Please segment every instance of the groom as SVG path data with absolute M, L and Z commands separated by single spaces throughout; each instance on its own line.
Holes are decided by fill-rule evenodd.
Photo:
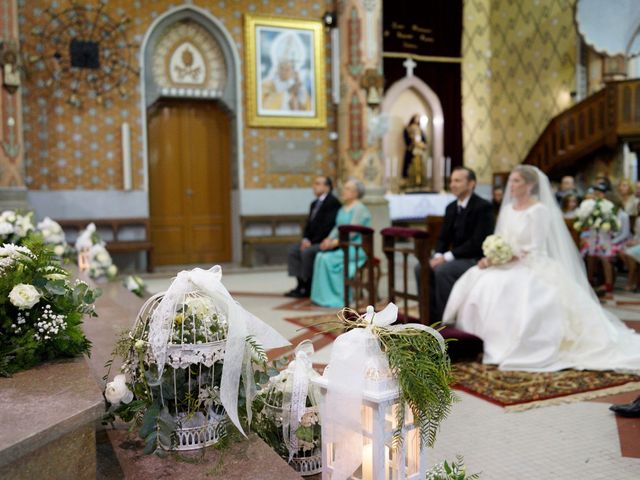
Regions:
M 441 322 L 446 304 L 454 284 L 463 273 L 476 264 L 479 259 L 483 257 L 482 244 L 485 238 L 493 232 L 494 226 L 494 216 L 491 204 L 474 193 L 476 182 L 475 172 L 469 168 L 463 167 L 458 167 L 453 170 L 450 180 L 450 191 L 458 198 L 446 207 L 443 226 L 436 244 L 434 256 L 430 260 L 431 273 L 430 304 L 430 322 Z M 419 278 L 420 265 L 416 265 L 416 278 Z

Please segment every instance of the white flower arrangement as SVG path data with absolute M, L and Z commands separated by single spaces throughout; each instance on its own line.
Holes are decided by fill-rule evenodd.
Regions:
M 483 241 L 482 247 L 484 256 L 490 261 L 492 265 L 500 265 L 508 263 L 513 257 L 513 252 L 509 244 L 499 235 L 490 235 Z
M 100 237 L 96 229 L 95 224 L 91 223 L 79 235 L 74 246 L 78 252 L 88 251 L 88 257 L 89 265 L 88 272 L 90 277 L 96 279 L 103 277 L 112 280 L 117 276 L 118 270 L 106 248 L 105 243 Z
M 617 216 L 617 210 L 614 204 L 610 201 L 606 199 L 600 199 L 596 200 L 588 199 L 582 202 L 576 212 L 577 219 L 573 225 L 574 229 L 578 231 L 583 231 L 592 230 L 605 232 L 614 231 L 618 231 L 621 227 L 620 222 Z
M 123 280 L 123 284 L 125 288 L 133 293 L 139 297 L 143 297 L 145 290 L 145 283 L 142 278 L 136 275 L 129 275 Z
M 45 243 L 53 248 L 54 255 L 61 259 L 69 250 L 69 247 L 66 241 L 66 236 L 64 231 L 60 225 L 49 217 L 45 217 L 42 221 L 37 224 L 37 229 L 41 234 Z
M 29 233 L 35 229 L 32 221 L 33 213 L 29 212 L 25 214 L 19 213 L 12 210 L 5 210 L 0 215 L 0 241 L 4 242 L 17 243 L 26 237 Z

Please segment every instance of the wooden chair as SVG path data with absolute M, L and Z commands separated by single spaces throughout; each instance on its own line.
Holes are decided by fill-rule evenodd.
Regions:
M 429 263 L 430 253 L 429 248 L 431 233 L 418 229 L 391 227 L 382 230 L 383 242 L 383 250 L 387 259 L 389 295 L 390 301 L 395 303 L 397 297 L 402 299 L 404 308 L 398 316 L 398 321 L 402 323 L 420 323 L 426 325 L 430 325 L 429 309 L 430 267 Z M 448 343 L 448 352 L 452 361 L 475 360 L 479 358 L 483 352 L 483 342 L 479 337 L 453 327 L 445 326 L 439 331 L 444 338 L 456 340 Z M 417 295 L 410 294 L 407 289 L 408 281 L 408 255 L 414 255 L 421 266 L 420 288 Z M 403 268 L 404 290 L 397 290 L 395 284 L 395 253 L 403 254 Z M 408 300 L 418 300 L 418 318 L 409 314 Z M 411 240 L 409 246 L 397 246 L 400 239 L 406 244 L 407 240 Z
M 359 302 L 363 297 L 363 291 L 367 292 L 366 300 L 368 305 L 376 305 L 377 289 L 377 284 L 380 274 L 379 260 L 374 255 L 373 247 L 374 237 L 374 230 L 368 227 L 357 225 L 341 225 L 338 227 L 339 233 L 339 245 L 342 249 L 344 253 L 343 278 L 344 278 L 344 302 L 345 306 L 350 305 L 350 292 L 353 288 L 353 297 L 355 304 L 355 311 L 360 308 Z M 350 256 L 349 247 L 355 247 L 355 263 L 358 264 L 363 252 L 366 259 L 362 267 L 357 268 L 353 277 L 349 279 L 349 270 Z M 354 232 L 362 237 L 360 242 L 353 241 L 351 237 Z
M 442 229 L 444 222 L 444 216 L 428 216 L 426 219 L 426 230 L 429 234 L 428 241 L 428 248 L 427 252 L 429 256 L 435 250 L 435 246 L 438 238 Z

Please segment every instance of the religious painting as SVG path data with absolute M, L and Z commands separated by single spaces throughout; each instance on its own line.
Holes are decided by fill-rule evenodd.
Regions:
M 248 125 L 259 127 L 280 127 L 321 128 L 326 126 L 326 91 L 324 37 L 324 30 L 321 22 L 274 17 L 247 16 L 245 20 Z

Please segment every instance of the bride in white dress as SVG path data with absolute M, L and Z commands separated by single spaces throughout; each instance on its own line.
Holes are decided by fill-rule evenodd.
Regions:
M 521 165 L 515 168 L 509 178 L 506 194 L 499 214 L 496 233 L 508 242 L 514 253 L 514 258 L 506 264 L 493 267 L 486 257 L 462 276 L 454 286 L 446 307 L 443 319 L 445 324 L 453 324 L 484 339 L 484 363 L 498 365 L 501 370 L 552 371 L 568 368 L 598 370 L 640 370 L 640 336 L 609 312 L 603 309 L 588 283 L 583 263 L 557 206 L 547 177 L 535 167 Z

